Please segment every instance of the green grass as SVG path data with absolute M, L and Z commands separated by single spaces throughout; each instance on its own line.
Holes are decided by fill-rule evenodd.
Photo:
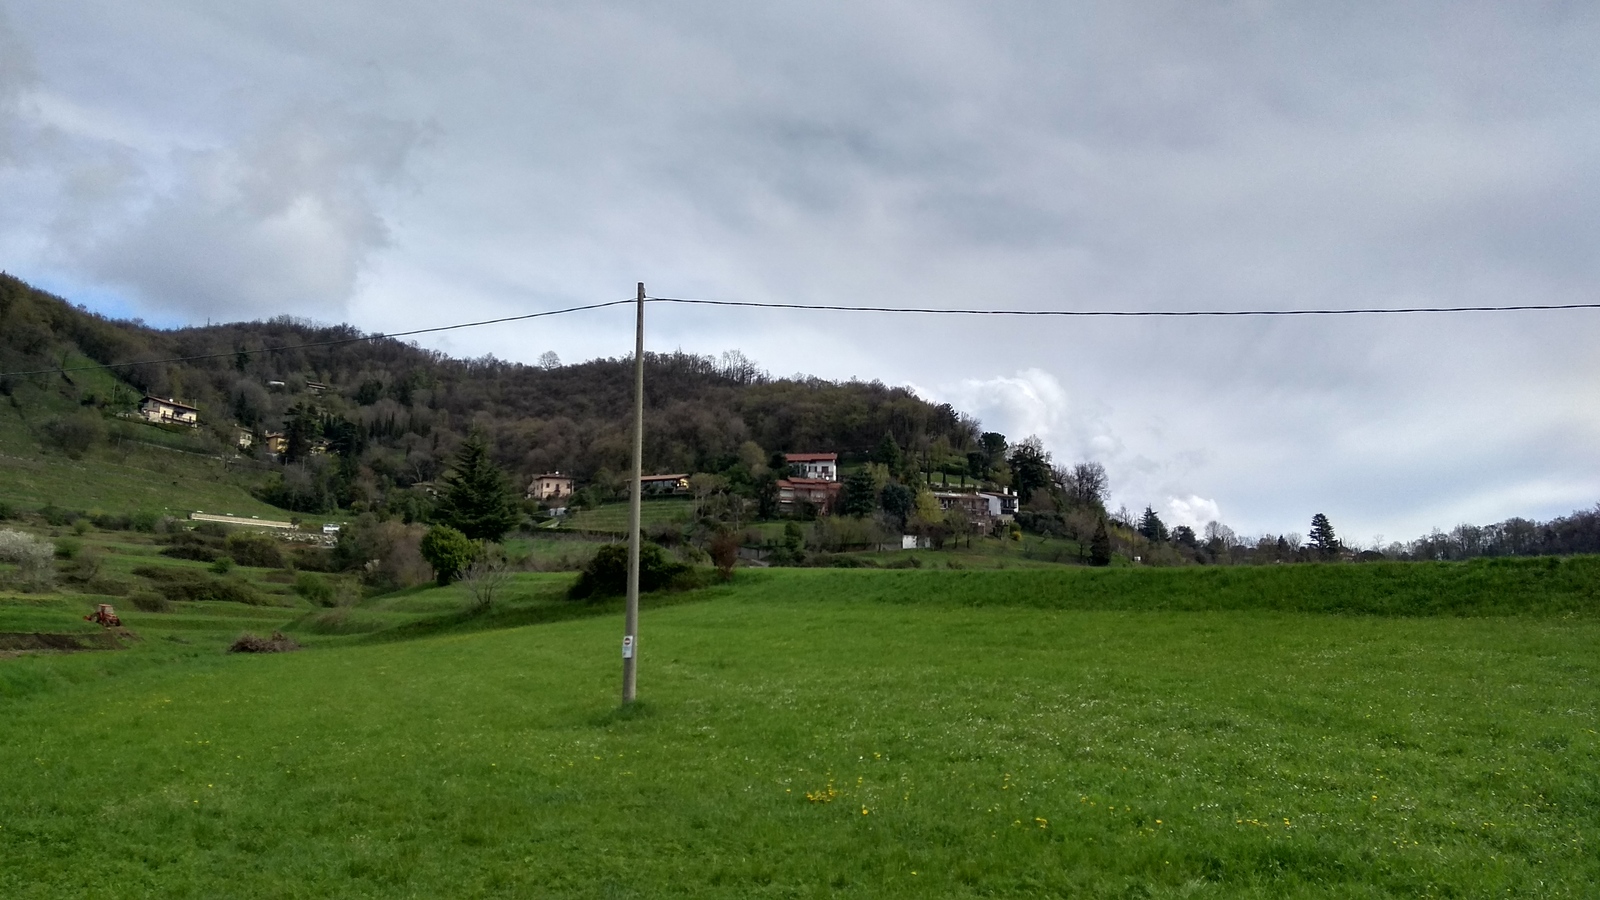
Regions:
M 570 513 L 563 524 L 565 528 L 580 531 L 606 532 L 624 534 L 628 526 L 629 506 L 626 502 L 606 504 L 596 508 L 577 510 Z M 691 510 L 691 500 L 683 497 L 644 499 L 641 505 L 641 521 L 643 527 L 673 522 L 687 521 Z
M 1558 615 L 1378 616 L 1262 610 L 1299 583 L 1273 569 L 1254 569 L 1256 608 L 1224 609 L 1248 596 L 1230 580 L 1138 580 L 1151 571 L 757 572 L 645 612 L 641 628 L 640 706 L 617 710 L 619 615 L 488 630 L 451 615 L 455 590 L 422 590 L 371 602 L 367 614 L 436 624 L 434 636 L 404 642 L 349 636 L 303 653 L 245 659 L 149 641 L 137 651 L 0 660 L 0 679 L 43 681 L 0 702 L 0 896 L 561 896 L 1588 897 L 1600 879 L 1600 617 L 1572 613 L 1573 596 L 1593 596 L 1592 559 L 1546 567 L 1415 567 L 1431 591 L 1367 567 L 1301 567 L 1354 598 L 1376 584 L 1400 585 L 1415 602 L 1489 583 L 1519 595 L 1439 611 L 1569 610 Z M 561 576 L 524 575 L 511 617 L 554 607 Z M 1198 595 L 1216 602 L 1209 612 L 1172 609 Z
M 196 510 L 285 519 L 289 513 L 255 499 L 242 484 L 262 477 L 254 472 L 248 476 L 210 456 L 136 443 L 117 449 L 98 446 L 77 462 L 42 447 L 30 426 L 13 406 L 0 404 L 0 500 L 26 510 L 51 505 L 66 509 L 128 513 L 145 509 L 180 516 Z M 136 425 L 138 438 L 156 443 L 183 442 L 184 436 L 170 436 L 155 427 Z M 36 419 L 50 407 L 29 406 Z

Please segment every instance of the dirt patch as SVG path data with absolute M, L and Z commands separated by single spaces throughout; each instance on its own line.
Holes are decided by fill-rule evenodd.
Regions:
M 124 649 L 124 645 L 119 637 L 133 638 L 132 633 L 122 630 L 121 634 L 109 631 L 76 633 L 0 632 L 0 651 L 10 652 L 25 651 L 69 651 L 110 650 Z

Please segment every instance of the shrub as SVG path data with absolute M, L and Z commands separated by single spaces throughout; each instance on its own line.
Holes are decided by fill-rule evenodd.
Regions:
M 51 527 L 63 527 L 71 524 L 82 515 L 79 511 L 61 509 L 52 504 L 48 504 L 39 510 L 39 514 Z
M 629 546 L 620 542 L 601 546 L 567 594 L 572 599 L 594 599 L 625 594 L 627 589 Z M 640 562 L 640 592 L 649 592 L 669 586 L 675 578 L 687 572 L 688 566 L 670 561 L 660 546 L 645 542 L 641 547 Z
M 55 547 L 52 543 L 23 532 L 6 529 L 0 531 L 0 561 L 18 566 L 18 576 L 25 588 L 43 590 L 53 585 L 56 573 L 53 562 Z
M 300 572 L 296 577 L 293 587 L 295 592 L 310 602 L 318 606 L 329 607 L 334 606 L 335 594 L 335 589 L 328 579 L 318 574 L 310 572 Z
M 209 571 L 219 575 L 226 575 L 234 568 L 235 564 L 234 560 L 230 556 L 218 556 L 211 566 Z
M 341 571 L 359 571 L 362 582 L 381 592 L 410 587 L 426 582 L 434 577 L 434 571 L 420 553 L 420 542 L 426 530 L 423 526 L 392 521 L 379 522 L 372 514 L 365 514 L 341 532 L 338 542 L 329 555 L 330 569 Z
M 213 562 L 222 552 L 222 542 L 218 537 L 197 530 L 176 532 L 165 539 L 169 546 L 162 549 L 161 554 L 168 557 L 203 562 Z
M 8 520 L 15 516 L 15 510 L 11 505 L 3 501 L 0 501 L 0 521 Z
M 142 510 L 132 514 L 129 518 L 130 527 L 136 531 L 146 533 L 155 533 L 161 525 L 163 516 L 159 513 L 146 510 Z
M 421 540 L 419 551 L 435 571 L 437 582 L 440 586 L 447 585 L 471 565 L 477 554 L 478 547 L 461 532 L 448 526 L 437 525 L 430 528 Z
M 731 579 L 733 571 L 737 563 L 740 546 L 742 542 L 742 535 L 732 531 L 719 531 L 710 542 L 710 555 L 718 571 L 724 580 Z
M 53 419 L 45 423 L 41 430 L 44 441 L 48 446 L 59 450 L 70 459 L 78 460 L 92 447 L 105 439 L 106 431 L 103 419 L 94 413 L 83 411 Z
M 217 601 L 242 603 L 250 605 L 264 605 L 268 599 L 246 583 L 235 578 L 216 578 L 196 570 L 171 567 L 141 566 L 133 570 L 133 574 L 149 579 L 153 584 L 155 589 L 171 601 Z
M 141 611 L 155 613 L 167 612 L 171 610 L 171 605 L 167 598 L 161 594 L 153 591 L 138 591 L 129 596 L 129 600 L 135 608 Z
M 287 652 L 301 649 L 293 639 L 286 636 L 280 631 L 274 631 L 269 638 L 263 638 L 247 633 L 240 635 L 227 650 L 231 653 L 262 653 Z
M 82 548 L 81 542 L 70 538 L 64 538 L 56 542 L 54 554 L 56 558 L 64 560 L 71 560 L 77 557 Z
M 267 568 L 278 568 L 284 566 L 284 557 L 281 542 L 269 535 L 250 531 L 241 531 L 228 535 L 223 545 L 226 553 L 239 565 Z

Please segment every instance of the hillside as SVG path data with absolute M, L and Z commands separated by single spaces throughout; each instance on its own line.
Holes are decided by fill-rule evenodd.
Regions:
M 0 431 L 0 453 L 29 458 L 44 444 L 70 450 L 75 439 L 94 461 L 129 446 L 157 445 L 211 459 L 233 456 L 238 427 L 260 434 L 299 426 L 328 442 L 331 453 L 284 468 L 243 461 L 234 471 L 204 474 L 203 480 L 256 490 L 280 506 L 306 512 L 380 507 L 412 486 L 437 479 L 469 429 L 486 435 L 495 461 L 519 479 L 544 471 L 567 471 L 612 497 L 629 462 L 632 368 L 628 359 L 598 359 L 571 365 L 531 366 L 488 358 L 461 361 L 382 336 L 334 346 L 276 349 L 363 336 L 349 326 L 325 326 L 288 318 L 166 330 L 101 317 L 7 275 L 0 275 L 0 373 L 45 370 L 100 363 L 116 369 L 0 377 L 6 412 Z M 932 405 L 904 389 L 871 383 L 769 378 L 740 356 L 722 366 L 708 356 L 647 353 L 647 470 L 724 472 L 761 465 L 772 452 L 810 450 L 864 453 L 890 433 L 900 445 L 960 459 L 977 439 L 976 423 L 947 405 Z M 199 409 L 200 429 L 162 429 L 118 420 L 146 394 L 179 399 Z M 40 488 L 25 489 L 10 477 L 0 485 L 0 498 L 36 503 Z M 173 357 L 208 357 L 184 362 L 146 363 Z M 74 476 L 57 472 L 50 477 L 70 483 Z

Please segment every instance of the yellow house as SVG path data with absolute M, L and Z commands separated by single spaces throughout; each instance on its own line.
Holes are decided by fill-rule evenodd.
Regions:
M 541 501 L 571 497 L 574 490 L 574 479 L 557 472 L 538 475 L 530 483 L 526 491 L 526 498 Z

